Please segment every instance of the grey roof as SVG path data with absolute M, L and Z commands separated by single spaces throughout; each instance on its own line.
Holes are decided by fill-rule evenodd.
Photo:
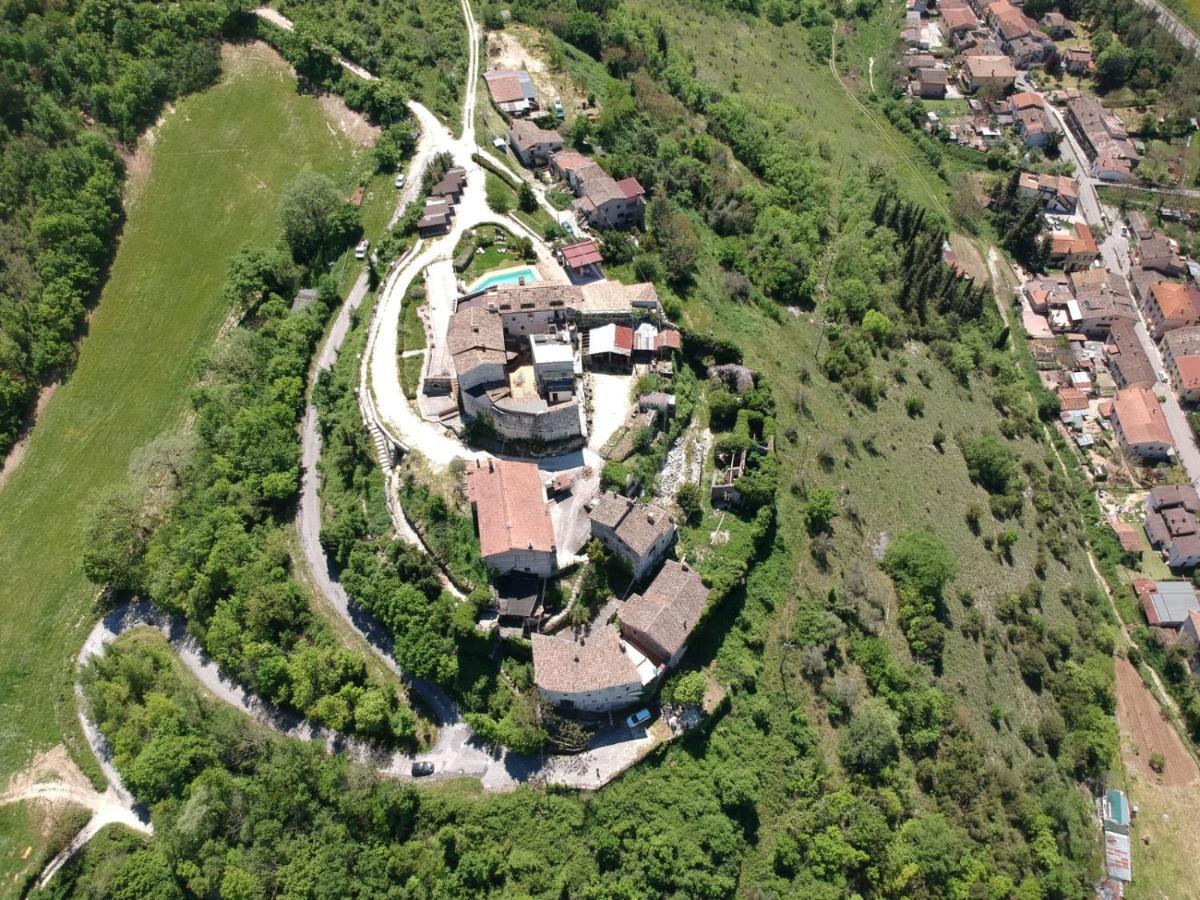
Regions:
M 1200 602 L 1190 581 L 1161 581 L 1156 584 L 1150 599 L 1161 625 L 1178 624 L 1185 621 L 1190 611 L 1200 611 Z
M 685 563 L 667 560 L 643 595 L 634 594 L 617 613 L 622 625 L 636 631 L 653 645 L 649 649 L 670 658 L 682 649 L 706 608 L 709 593 L 697 573 Z
M 638 556 L 645 556 L 659 536 L 674 531 L 675 526 L 666 510 L 656 505 L 644 504 L 611 492 L 604 492 L 590 516 L 593 522 L 612 529 L 619 540 Z

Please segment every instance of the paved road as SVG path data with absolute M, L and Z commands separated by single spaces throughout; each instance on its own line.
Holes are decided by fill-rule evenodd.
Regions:
M 1088 168 L 1087 157 L 1073 134 L 1066 126 L 1060 111 L 1048 102 L 1046 108 L 1057 126 L 1065 135 L 1060 147 L 1067 158 L 1075 164 L 1079 186 L 1079 213 L 1090 226 L 1107 229 L 1109 233 L 1099 244 L 1102 261 L 1109 273 L 1124 283 L 1125 289 L 1132 296 L 1128 278 L 1131 267 L 1131 245 L 1114 210 L 1112 218 L 1101 205 L 1096 189 L 1098 181 L 1087 176 Z M 1184 412 L 1166 382 L 1166 370 L 1160 353 L 1149 332 L 1139 306 L 1139 318 L 1135 325 L 1135 332 L 1158 377 L 1154 390 L 1159 399 L 1181 463 L 1193 484 L 1200 488 L 1200 449 Z M 1023 74 L 1018 80 L 1023 88 L 1032 90 Z

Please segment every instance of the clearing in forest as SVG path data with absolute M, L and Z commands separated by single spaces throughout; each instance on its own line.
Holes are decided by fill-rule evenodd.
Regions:
M 74 659 L 90 622 L 94 591 L 81 572 L 85 514 L 98 490 L 123 479 L 132 452 L 181 419 L 195 374 L 194 362 L 205 353 L 227 313 L 221 295 L 228 257 L 245 243 L 271 240 L 277 229 L 277 201 L 283 185 L 303 169 L 316 169 L 347 182 L 355 147 L 326 127 L 327 117 L 315 99 L 299 95 L 287 65 L 260 46 L 231 48 L 225 53 L 226 77 L 211 90 L 183 99 L 156 130 L 149 176 L 127 206 L 127 221 L 110 277 L 83 341 L 76 370 L 48 405 L 32 435 L 24 459 L 0 493 L 0 679 L 0 781 L 27 765 L 34 753 L 64 740 L 81 747 L 72 688 Z M 6 859 L 0 873 L 15 871 Z

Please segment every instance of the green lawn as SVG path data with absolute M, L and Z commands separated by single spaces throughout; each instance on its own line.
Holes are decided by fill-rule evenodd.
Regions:
M 246 242 L 271 240 L 275 233 L 277 201 L 282 185 L 304 168 L 324 171 L 349 187 L 355 148 L 330 130 L 316 100 L 297 95 L 293 79 L 278 59 L 260 48 L 240 48 L 227 55 L 227 74 L 220 86 L 182 101 L 157 133 L 149 176 L 130 205 L 120 248 L 70 381 L 59 390 L 35 429 L 24 461 L 0 494 L 0 680 L 0 775 L 22 769 L 33 753 L 66 739 L 80 763 L 96 769 L 81 745 L 72 690 L 73 664 L 84 634 L 91 627 L 96 589 L 83 578 L 80 565 L 85 513 L 97 490 L 123 478 L 131 452 L 183 418 L 198 359 L 204 354 L 226 315 L 220 292 L 228 256 Z

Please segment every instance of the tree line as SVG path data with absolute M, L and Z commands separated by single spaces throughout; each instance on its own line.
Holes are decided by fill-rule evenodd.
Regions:
M 69 373 L 87 305 L 95 300 L 113 255 L 122 221 L 121 188 L 125 172 L 119 148 L 132 147 L 141 131 L 153 123 L 165 103 L 211 84 L 219 74 L 219 40 L 239 34 L 245 23 L 238 4 L 218 0 L 191 0 L 171 6 L 131 0 L 91 1 L 65 7 L 45 2 L 10 3 L 0 21 L 0 239 L 0 458 L 10 449 L 41 385 Z

